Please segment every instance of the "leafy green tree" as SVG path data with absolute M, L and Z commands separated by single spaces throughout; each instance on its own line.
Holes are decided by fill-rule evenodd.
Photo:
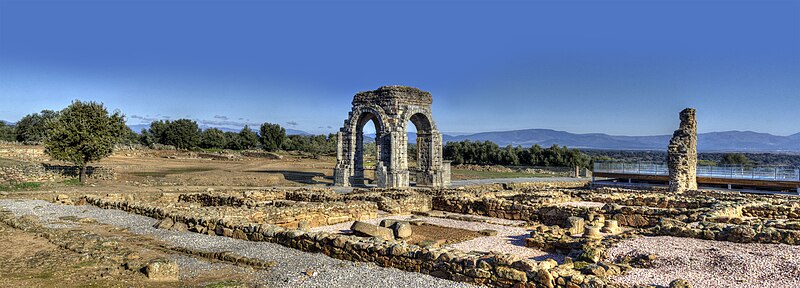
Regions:
M 243 129 L 239 133 L 239 139 L 241 142 L 242 149 L 252 149 L 258 146 L 259 142 L 259 138 L 258 134 L 249 128 L 246 124 Z
M 225 135 L 225 133 L 219 129 L 215 128 L 210 128 L 203 131 L 200 138 L 200 147 L 205 148 L 225 148 L 228 140 Z
M 126 124 L 123 129 L 122 134 L 117 144 L 133 144 L 138 142 L 139 140 L 140 135 L 135 132 L 129 127 Z
M 224 132 L 225 137 L 226 139 L 226 143 L 225 147 L 226 149 L 237 150 L 243 150 L 243 147 L 241 137 L 239 133 L 231 132 Z
M 74 101 L 71 105 L 61 111 L 61 115 L 54 121 L 48 122 L 47 129 L 48 133 L 45 143 L 45 153 L 54 159 L 72 163 L 79 167 L 80 171 L 79 182 L 85 182 L 86 167 L 88 163 L 97 161 L 112 154 L 114 144 L 119 142 L 125 131 L 125 117 L 117 111 L 110 115 L 102 104 L 94 102 L 88 102 Z
M 14 127 L 7 124 L 1 121 L 0 122 L 0 141 L 15 141 L 15 138 Z
M 15 137 L 18 142 L 29 143 L 39 143 L 45 140 L 47 135 L 48 123 L 56 120 L 59 116 L 59 112 L 48 110 L 43 110 L 40 112 L 27 115 L 18 121 L 15 128 Z
M 281 148 L 284 141 L 286 137 L 286 132 L 284 128 L 277 124 L 263 123 L 260 128 L 261 142 L 265 150 L 270 151 L 276 151 Z
M 454 165 L 465 164 L 494 165 L 519 165 L 542 166 L 576 167 L 589 167 L 591 158 L 587 155 L 576 149 L 572 149 L 555 145 L 544 149 L 538 145 L 534 145 L 528 149 L 524 149 L 520 146 L 514 147 L 510 145 L 502 148 L 492 142 L 488 141 L 480 142 L 463 141 L 461 142 L 450 142 L 445 145 L 443 152 L 445 158 L 452 160 Z
M 150 144 L 159 143 L 159 144 L 175 146 L 178 149 L 190 149 L 198 146 L 200 142 L 200 135 L 201 131 L 196 122 L 188 119 L 180 119 L 173 121 L 165 120 L 152 122 L 145 136 L 146 138 L 143 142 Z

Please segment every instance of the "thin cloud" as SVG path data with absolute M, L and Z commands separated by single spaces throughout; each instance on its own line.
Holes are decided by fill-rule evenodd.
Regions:
M 224 120 L 228 120 L 230 119 L 226 116 L 220 115 L 214 115 L 213 118 L 216 119 Z M 241 117 L 240 120 L 242 120 Z
M 285 123 L 289 126 L 297 126 L 298 124 L 297 122 L 293 121 L 289 121 Z

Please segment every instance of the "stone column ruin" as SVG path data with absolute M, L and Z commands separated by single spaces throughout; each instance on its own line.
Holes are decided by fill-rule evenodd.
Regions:
M 681 192 L 697 189 L 696 171 L 697 161 L 697 133 L 696 110 L 691 108 L 687 108 L 680 112 L 680 125 L 679 129 L 675 131 L 668 147 L 669 190 L 676 192 Z

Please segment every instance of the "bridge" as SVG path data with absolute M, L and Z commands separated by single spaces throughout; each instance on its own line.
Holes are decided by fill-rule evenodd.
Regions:
M 730 189 L 734 185 L 742 187 L 760 189 L 779 189 L 783 191 L 795 191 L 800 194 L 800 171 L 797 167 L 775 166 L 705 166 L 697 165 L 697 179 L 698 185 L 726 185 Z M 669 182 L 669 173 L 666 164 L 650 162 L 619 162 L 595 161 L 593 168 L 593 178 L 605 178 L 622 179 L 630 182 L 634 181 L 653 182 Z

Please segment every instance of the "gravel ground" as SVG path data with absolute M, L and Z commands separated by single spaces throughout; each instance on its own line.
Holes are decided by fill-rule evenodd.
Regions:
M 782 244 L 746 244 L 664 236 L 662 237 L 643 237 L 623 241 L 608 251 L 609 257 L 613 259 L 621 255 L 642 254 L 654 254 L 658 256 L 654 262 L 654 267 L 647 269 L 634 269 L 625 275 L 614 278 L 616 282 L 630 284 L 654 284 L 665 285 L 677 278 L 685 279 L 697 287 L 800 287 L 800 247 Z
M 268 287 L 476 287 L 472 285 L 436 278 L 428 275 L 381 267 L 371 263 L 350 262 L 331 258 L 321 254 L 304 252 L 272 243 L 246 241 L 225 237 L 203 235 L 190 232 L 178 232 L 159 229 L 151 227 L 156 223 L 155 219 L 117 210 L 106 210 L 91 206 L 76 206 L 60 205 L 38 200 L 0 200 L 0 209 L 8 210 L 19 216 L 32 215 L 39 217 L 42 222 L 62 222 L 58 217 L 71 216 L 96 219 L 100 223 L 128 229 L 132 233 L 149 236 L 175 246 L 215 252 L 228 251 L 242 256 L 276 262 L 277 266 L 266 270 L 250 270 L 257 282 Z M 193 264 L 183 268 L 188 270 L 197 269 L 207 269 L 208 266 Z M 304 275 L 306 271 L 317 272 L 316 276 L 311 277 Z
M 605 204 L 606 203 L 596 202 L 580 201 L 576 201 L 574 202 L 569 202 L 559 203 L 558 206 L 582 207 L 587 207 L 602 208 Z
M 479 251 L 486 252 L 493 251 L 517 255 L 521 258 L 544 259 L 551 258 L 559 262 L 563 261 L 563 256 L 547 253 L 536 249 L 530 248 L 524 246 L 524 239 L 529 237 L 529 231 L 524 228 L 505 226 L 486 223 L 462 221 L 432 217 L 417 217 L 413 219 L 423 220 L 428 223 L 441 226 L 477 231 L 488 229 L 499 231 L 496 236 L 488 236 L 480 237 L 454 244 L 443 246 L 446 248 L 452 248 L 464 251 Z M 339 232 L 348 231 L 353 222 L 352 221 L 333 225 L 312 228 L 311 231 Z M 384 219 L 411 220 L 411 216 L 407 215 L 403 216 L 386 216 L 364 221 L 365 222 L 377 225 Z M 506 222 L 509 220 L 487 217 L 483 217 L 493 221 Z

